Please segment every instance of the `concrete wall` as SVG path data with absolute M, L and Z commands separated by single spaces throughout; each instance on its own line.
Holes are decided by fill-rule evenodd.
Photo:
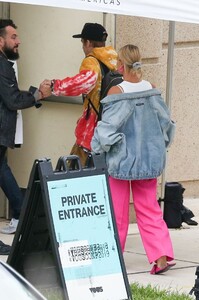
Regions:
M 20 50 L 20 58 L 18 62 L 19 78 L 19 84 L 21 89 L 28 89 L 30 85 L 38 86 L 43 79 L 63 78 L 67 76 L 73 76 L 78 72 L 81 61 L 84 55 L 80 39 L 73 39 L 72 35 L 76 33 L 80 33 L 85 22 L 103 22 L 103 14 L 83 12 L 64 9 L 27 5 L 11 4 L 10 9 L 11 18 L 14 20 L 18 27 L 19 36 L 21 40 Z M 31 108 L 23 111 L 24 131 L 24 143 L 21 149 L 9 150 L 9 161 L 11 166 L 17 177 L 20 186 L 25 187 L 28 181 L 30 171 L 34 160 L 38 158 L 47 157 L 51 158 L 54 167 L 59 157 L 64 155 L 68 155 L 75 140 L 74 133 L 74 129 L 82 110 L 82 106 L 78 105 L 62 103 L 45 102 L 40 109 Z M 113 41 L 109 40 L 110 44 Z

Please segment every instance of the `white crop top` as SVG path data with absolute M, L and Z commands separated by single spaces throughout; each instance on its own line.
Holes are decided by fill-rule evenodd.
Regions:
M 146 81 L 147 80 L 143 80 L 137 83 L 134 83 L 126 81 L 124 81 L 121 83 L 117 85 L 121 90 L 124 93 L 139 92 L 148 90 L 153 88 L 150 82 Z

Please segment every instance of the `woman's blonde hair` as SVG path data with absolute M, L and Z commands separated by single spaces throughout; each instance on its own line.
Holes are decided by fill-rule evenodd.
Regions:
M 137 46 L 131 44 L 127 44 L 120 49 L 118 53 L 118 59 L 126 66 L 129 71 L 129 72 L 133 72 L 137 74 L 140 78 L 142 76 L 141 63 L 141 57 L 139 49 Z

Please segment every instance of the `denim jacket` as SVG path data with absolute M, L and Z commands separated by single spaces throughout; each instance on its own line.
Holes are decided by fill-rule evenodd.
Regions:
M 102 100 L 103 108 L 102 120 L 98 122 L 91 144 L 92 151 L 96 153 L 106 153 L 106 161 L 109 175 L 115 178 L 126 180 L 134 180 L 156 178 L 161 174 L 165 166 L 166 149 L 171 143 L 173 139 L 175 130 L 175 124 L 171 121 L 169 111 L 163 99 L 159 90 L 155 89 L 151 89 L 143 92 L 115 94 L 106 97 Z

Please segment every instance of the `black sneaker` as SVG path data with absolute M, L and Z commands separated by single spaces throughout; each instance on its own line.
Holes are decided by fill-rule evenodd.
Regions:
M 0 255 L 9 255 L 11 247 L 12 246 L 8 245 L 4 244 L 1 240 L 0 242 Z
M 189 225 L 197 226 L 199 224 L 197 222 L 191 219 L 187 219 L 189 220 L 183 221 Z

